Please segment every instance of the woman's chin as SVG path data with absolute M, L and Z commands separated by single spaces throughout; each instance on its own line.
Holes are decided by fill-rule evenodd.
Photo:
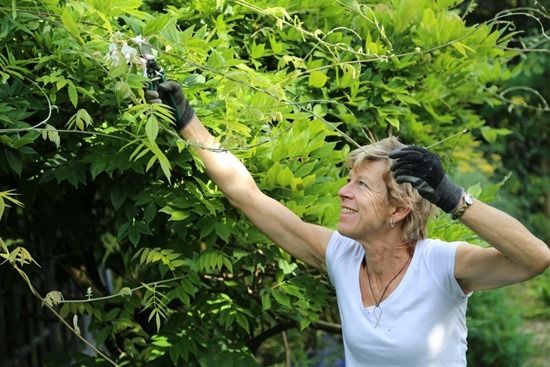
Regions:
M 348 237 L 353 237 L 353 231 L 349 228 L 350 227 L 345 225 L 340 222 L 337 227 L 338 232 L 342 235 Z

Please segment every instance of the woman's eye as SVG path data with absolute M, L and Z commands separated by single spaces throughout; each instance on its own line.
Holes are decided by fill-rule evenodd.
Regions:
M 368 184 L 367 183 L 363 181 L 359 181 L 360 186 L 368 188 Z

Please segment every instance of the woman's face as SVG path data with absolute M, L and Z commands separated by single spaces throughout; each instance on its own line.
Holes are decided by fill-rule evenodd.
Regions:
M 388 200 L 387 187 L 383 179 L 383 175 L 388 169 L 386 161 L 370 161 L 366 160 L 361 164 L 351 170 L 348 183 L 341 188 L 338 193 L 341 200 L 341 207 L 338 231 L 345 236 L 359 240 L 366 240 L 377 236 L 389 230 L 389 220 L 392 208 Z

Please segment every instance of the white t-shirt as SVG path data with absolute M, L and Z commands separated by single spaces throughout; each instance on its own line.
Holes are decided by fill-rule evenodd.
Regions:
M 396 289 L 381 303 L 379 308 L 363 306 L 359 284 L 359 270 L 365 254 L 362 246 L 356 241 L 334 232 L 329 242 L 326 253 L 326 262 L 331 283 L 335 286 L 343 332 L 346 367 L 384 366 L 423 367 L 457 367 L 466 366 L 467 334 L 465 314 L 469 295 L 465 295 L 454 276 L 454 266 L 457 243 L 448 243 L 438 240 L 423 240 L 418 242 L 408 269 Z M 379 316 L 379 325 L 375 328 L 376 320 Z

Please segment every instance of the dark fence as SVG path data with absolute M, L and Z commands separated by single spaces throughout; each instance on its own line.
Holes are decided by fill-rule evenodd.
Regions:
M 44 367 L 46 360 L 60 356 L 66 356 L 68 351 L 75 351 L 83 348 L 82 344 L 47 308 L 42 306 L 39 300 L 33 296 L 25 281 L 6 263 L 0 267 L 0 367 Z M 51 290 L 61 290 L 55 284 L 53 272 L 47 272 L 54 267 L 43 266 L 38 273 L 31 275 L 31 280 L 35 288 L 46 293 Z M 71 290 L 65 288 L 64 293 Z

